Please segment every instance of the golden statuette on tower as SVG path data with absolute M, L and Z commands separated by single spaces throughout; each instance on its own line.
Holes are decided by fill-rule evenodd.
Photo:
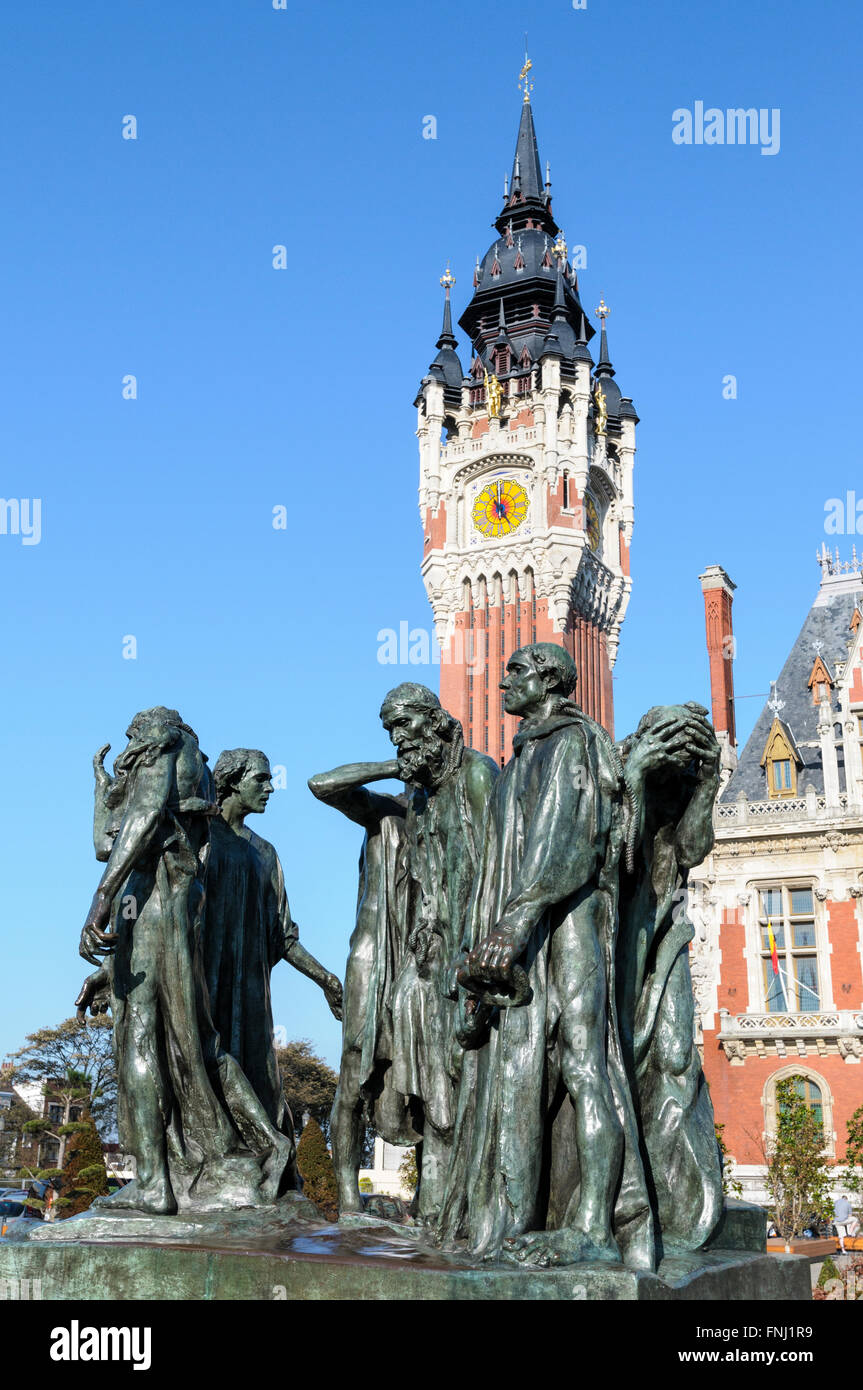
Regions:
M 594 434 L 598 437 L 607 435 L 607 411 L 606 398 L 600 384 L 597 382 L 594 393 L 595 410 L 594 423 Z
M 502 399 L 502 390 L 500 382 L 493 372 L 490 376 L 486 369 L 484 377 L 486 392 L 487 415 L 489 419 L 498 419 L 500 415 Z

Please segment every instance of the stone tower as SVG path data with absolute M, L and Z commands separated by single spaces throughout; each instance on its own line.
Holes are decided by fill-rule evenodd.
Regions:
M 417 396 L 420 466 L 419 504 L 424 533 L 422 572 L 442 650 L 441 702 L 463 722 L 467 744 L 500 760 L 508 756 L 517 719 L 503 714 L 499 685 L 507 658 L 518 646 L 534 641 L 555 641 L 571 651 L 580 673 L 576 701 L 613 733 L 612 671 L 630 591 L 629 554 L 633 523 L 633 471 L 637 417 L 631 400 L 622 396 L 609 355 L 603 302 L 597 310 L 601 323 L 599 359 L 595 365 L 588 344 L 595 335 L 580 301 L 577 273 L 552 210 L 549 165 L 543 180 L 526 78 L 511 178 L 505 181 L 503 205 L 494 222 L 496 238 L 474 270 L 474 294 L 458 321 L 470 344 L 470 363 L 465 375 L 452 328 L 450 292 L 456 281 L 449 271 L 440 279 L 446 296 L 437 353 Z

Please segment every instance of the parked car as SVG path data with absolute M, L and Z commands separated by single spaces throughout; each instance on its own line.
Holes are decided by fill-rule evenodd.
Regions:
M 367 1215 L 390 1221 L 410 1223 L 410 1203 L 399 1197 L 388 1194 L 372 1193 L 367 1194 L 363 1193 L 361 1199 L 364 1210 Z
M 18 1193 L 10 1197 L 0 1198 L 0 1237 L 5 1236 L 10 1222 L 24 1216 L 36 1216 L 40 1214 L 29 1208 L 26 1194 Z

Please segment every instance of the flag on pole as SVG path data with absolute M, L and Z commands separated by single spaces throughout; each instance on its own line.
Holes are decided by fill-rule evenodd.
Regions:
M 777 947 L 770 919 L 768 919 L 768 939 L 771 955 L 772 964 L 774 976 L 779 975 L 779 965 Z

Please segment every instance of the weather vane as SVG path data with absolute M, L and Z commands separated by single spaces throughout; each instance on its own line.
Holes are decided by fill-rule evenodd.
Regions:
M 450 262 L 448 259 L 446 270 L 443 276 L 440 277 L 440 284 L 445 290 L 448 297 L 451 288 L 455 286 L 456 280 L 452 274 L 450 268 Z
M 520 72 L 518 85 L 520 90 L 523 90 L 524 96 L 524 103 L 529 104 L 530 100 L 530 93 L 533 89 L 534 84 L 529 79 L 528 75 L 533 65 L 527 54 L 527 44 L 526 42 L 525 57 L 525 62 Z
M 603 323 L 610 313 L 610 309 L 605 303 L 604 299 L 601 295 L 600 303 L 595 312 L 599 318 Z
M 777 685 L 777 681 L 774 680 L 770 682 L 771 687 L 772 697 L 768 702 L 768 708 L 772 709 L 777 717 L 781 710 L 785 707 L 785 702 L 778 697 Z

